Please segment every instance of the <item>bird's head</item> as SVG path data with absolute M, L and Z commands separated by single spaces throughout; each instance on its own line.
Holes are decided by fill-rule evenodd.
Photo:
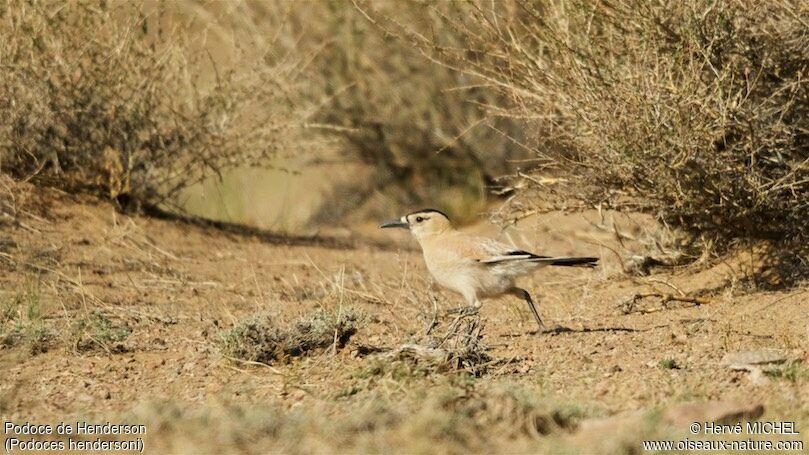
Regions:
M 396 220 L 386 222 L 380 225 L 380 228 L 400 228 L 409 229 L 414 237 L 419 240 L 431 235 L 439 234 L 451 229 L 451 224 L 447 215 L 439 210 L 431 209 L 424 209 L 407 214 Z

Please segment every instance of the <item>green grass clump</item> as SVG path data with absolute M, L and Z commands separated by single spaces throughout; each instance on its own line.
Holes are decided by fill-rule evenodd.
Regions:
M 33 356 L 45 352 L 51 347 L 52 342 L 55 337 L 51 329 L 43 320 L 41 295 L 38 282 L 27 282 L 24 288 L 5 301 L 0 301 L 0 348 L 11 348 L 18 345 L 27 346 Z
M 680 369 L 679 365 L 675 360 L 670 358 L 666 358 L 659 361 L 658 364 L 662 369 Z
M 132 329 L 125 323 L 115 322 L 105 313 L 98 310 L 94 310 L 88 315 L 76 321 L 73 331 L 73 335 L 74 341 L 73 345 L 78 352 L 85 352 L 99 349 L 109 353 L 126 351 L 126 349 L 122 344 L 132 333 Z

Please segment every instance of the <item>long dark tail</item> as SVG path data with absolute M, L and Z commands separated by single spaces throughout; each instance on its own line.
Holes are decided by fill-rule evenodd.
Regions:
M 556 258 L 546 258 L 547 263 L 553 266 L 580 267 L 589 267 L 591 268 L 596 266 L 599 258 L 591 257 L 560 257 Z

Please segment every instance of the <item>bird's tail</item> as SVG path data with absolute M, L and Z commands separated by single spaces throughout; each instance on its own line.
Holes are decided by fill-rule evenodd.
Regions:
M 595 267 L 599 259 L 595 257 L 552 257 L 548 258 L 539 258 L 535 261 L 554 266 L 579 267 Z

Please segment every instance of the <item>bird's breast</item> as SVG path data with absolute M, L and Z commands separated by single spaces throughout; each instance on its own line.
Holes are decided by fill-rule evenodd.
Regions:
M 485 290 L 487 286 L 487 277 L 483 272 L 481 265 L 477 262 L 473 260 L 450 255 L 437 257 L 433 255 L 425 255 L 425 263 L 431 275 L 439 285 L 465 295 L 472 293 L 477 295 L 488 294 Z

